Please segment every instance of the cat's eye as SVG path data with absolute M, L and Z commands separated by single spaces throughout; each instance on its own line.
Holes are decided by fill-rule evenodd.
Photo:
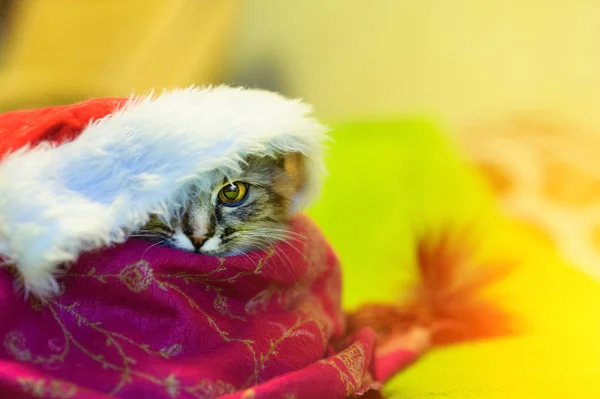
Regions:
M 220 203 L 226 206 L 232 207 L 241 205 L 247 197 L 248 193 L 248 184 L 241 182 L 236 182 L 225 185 L 218 193 L 218 198 Z

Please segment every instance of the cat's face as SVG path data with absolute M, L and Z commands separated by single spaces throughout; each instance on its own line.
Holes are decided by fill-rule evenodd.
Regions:
M 213 256 L 230 256 L 268 247 L 277 241 L 289 238 L 287 226 L 293 198 L 302 184 L 301 157 L 297 154 L 288 154 L 279 158 L 263 157 L 250 157 L 246 159 L 247 164 L 239 176 L 232 176 L 228 181 L 224 176 L 219 179 L 211 191 L 194 193 L 192 201 L 180 218 L 173 218 L 168 225 L 155 216 L 140 230 L 138 235 L 166 246 Z

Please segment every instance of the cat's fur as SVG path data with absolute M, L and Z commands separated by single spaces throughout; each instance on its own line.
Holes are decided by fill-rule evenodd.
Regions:
M 302 156 L 296 152 L 273 157 L 249 157 L 245 159 L 245 166 L 239 176 L 216 176 L 214 180 L 215 184 L 210 192 L 197 192 L 192 195 L 193 200 L 181 214 L 166 221 L 155 215 L 135 235 L 162 245 L 212 256 L 232 256 L 268 247 L 276 242 L 290 238 L 287 227 L 294 196 L 301 188 L 303 182 L 302 169 Z M 226 206 L 219 201 L 219 192 L 222 188 L 236 182 L 246 183 L 248 189 L 247 198 L 238 206 Z

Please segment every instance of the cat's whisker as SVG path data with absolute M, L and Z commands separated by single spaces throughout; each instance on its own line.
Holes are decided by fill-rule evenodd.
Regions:
M 161 229 L 154 229 L 150 230 L 138 230 L 137 233 L 149 234 L 156 235 L 170 235 L 174 234 L 174 231 L 173 230 Z
M 291 249 L 295 250 L 298 254 L 304 258 L 305 258 L 304 252 L 297 246 L 292 243 L 286 238 L 278 236 L 276 236 L 276 240 L 279 242 L 283 242 L 287 244 Z M 262 229 L 257 232 L 257 234 L 259 234 L 261 238 L 266 237 L 272 236 L 266 229 Z M 306 240 L 294 240 L 298 243 L 302 243 Z
M 240 254 L 242 255 L 250 261 L 253 264 L 255 271 L 257 267 L 258 269 L 258 262 L 257 260 L 253 260 L 252 257 L 245 253 Z
M 306 238 L 303 234 L 289 230 L 289 229 L 276 228 L 272 227 L 267 227 L 266 229 L 270 231 L 277 232 L 281 232 L 287 235 L 294 236 L 305 239 Z
M 278 247 L 276 245 L 279 240 L 273 240 L 268 237 L 256 236 L 248 236 L 251 241 L 260 245 L 267 244 L 264 246 L 274 247 L 274 256 L 276 255 L 283 264 L 289 267 L 292 263 L 287 254 Z M 285 255 L 285 261 L 283 258 Z
M 159 237 L 163 235 L 156 234 L 153 234 L 147 233 L 149 234 L 133 234 L 128 237 Z M 167 238 L 167 236 L 165 236 L 163 237 Z
M 290 230 L 290 228 L 283 228 L 272 226 L 267 226 L 263 227 L 272 231 L 283 232 L 287 233 L 291 235 L 301 235 L 300 233 Z
M 278 258 L 280 262 L 278 262 L 278 269 L 281 268 L 286 267 L 284 268 L 290 269 L 292 265 L 288 255 L 283 251 L 282 251 L 278 248 L 276 248 L 274 252 L 274 256 L 276 255 Z
M 285 229 L 281 229 L 269 227 L 265 227 L 257 227 L 255 231 L 262 231 L 271 233 L 274 235 L 283 236 L 296 239 L 301 238 L 305 238 L 305 237 L 297 233 L 292 232 Z
M 263 237 L 257 236 L 248 235 L 244 237 L 244 238 L 247 243 L 257 247 L 260 248 L 270 248 L 273 243 L 272 241 L 268 240 Z
M 278 242 L 283 242 L 291 246 L 293 246 L 292 241 L 298 242 L 302 242 L 299 240 L 293 240 L 288 237 L 276 234 L 272 234 L 267 232 L 261 231 L 257 234 L 261 237 L 268 237 L 268 238 Z
M 272 244 L 276 244 L 280 242 L 284 242 L 291 246 L 293 246 L 288 242 L 286 238 L 282 237 L 275 236 L 266 232 L 262 231 L 258 231 L 260 232 L 253 232 L 248 234 L 247 237 L 252 238 L 254 238 L 258 240 L 262 240 L 264 242 L 268 242 L 270 246 Z
M 143 259 L 146 253 L 152 248 L 156 246 L 160 245 L 166 241 L 167 241 L 167 239 L 163 239 L 153 244 L 144 250 L 144 251 L 141 256 L 141 259 Z
M 267 231 L 260 231 L 260 235 L 261 234 L 268 236 L 268 237 L 280 240 L 286 240 L 286 242 L 293 241 L 300 241 L 298 238 L 290 237 L 282 234 L 274 233 Z
M 266 238 L 258 237 L 254 237 L 252 241 L 257 242 L 261 245 L 265 244 L 274 248 L 273 256 L 279 261 L 277 263 L 278 267 L 274 271 L 278 277 L 282 277 L 280 270 L 284 268 L 288 270 L 292 269 L 292 262 L 289 257 L 287 253 L 277 246 L 277 240 L 273 240 Z
M 270 240 L 267 240 L 260 237 L 248 237 L 247 243 L 259 248 L 271 247 L 274 243 Z M 281 257 L 281 255 L 277 249 L 275 249 L 275 250 L 272 256 L 278 255 L 279 259 L 279 260 L 284 261 Z

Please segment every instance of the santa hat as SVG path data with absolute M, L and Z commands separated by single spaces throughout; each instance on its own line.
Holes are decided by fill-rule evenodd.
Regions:
M 221 87 L 201 89 L 193 88 L 168 91 L 161 95 L 126 99 L 93 99 L 75 105 L 11 112 L 0 115 L 0 260 L 17 268 L 27 292 L 43 297 L 57 291 L 56 274 L 60 266 L 76 260 L 80 253 L 125 241 L 131 233 L 145 224 L 150 213 L 166 214 L 176 211 L 187 201 L 186 194 L 194 187 L 202 188 L 210 174 L 218 170 L 229 176 L 239 171 L 247 154 L 273 156 L 280 153 L 297 152 L 304 156 L 305 182 L 294 201 L 295 210 L 299 210 L 318 194 L 323 169 L 322 144 L 326 137 L 326 129 L 311 117 L 311 108 L 297 100 L 290 100 L 266 91 Z

